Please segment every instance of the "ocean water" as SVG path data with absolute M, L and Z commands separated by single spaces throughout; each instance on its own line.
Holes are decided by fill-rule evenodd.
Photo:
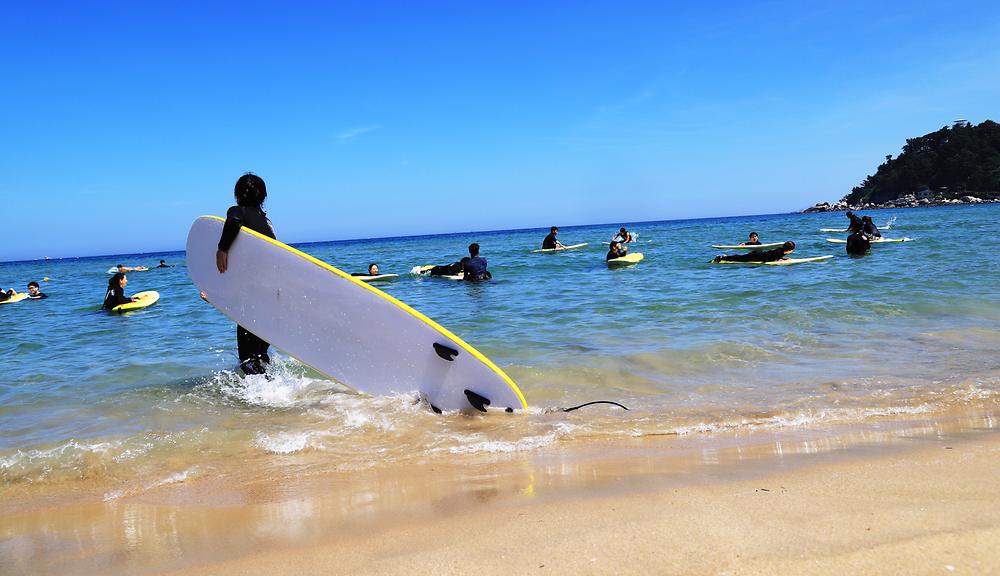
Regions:
M 531 254 L 548 230 L 525 230 L 299 245 L 301 249 L 348 272 L 363 271 L 371 260 L 401 278 L 378 286 L 446 326 L 495 361 L 517 381 L 531 406 L 524 414 L 435 415 L 412 394 L 374 398 L 358 394 L 278 352 L 269 378 L 236 375 L 235 326 L 200 299 L 186 274 L 183 252 L 0 264 L 0 287 L 22 289 L 29 280 L 42 280 L 49 300 L 0 305 L 0 487 L 95 485 L 107 500 L 198 477 L 268 477 L 359 470 L 414 461 L 530 451 L 554 445 L 666 434 L 701 434 L 865 423 L 904 415 L 917 418 L 957 409 L 996 411 L 1000 398 L 1000 205 L 872 211 L 877 225 L 895 219 L 885 237 L 913 237 L 913 243 L 875 245 L 868 257 L 851 258 L 819 228 L 844 226 L 844 214 L 780 215 L 631 224 L 640 235 L 632 249 L 646 255 L 639 265 L 613 270 L 604 265 L 606 242 L 619 225 L 562 227 L 559 238 L 565 243 L 590 242 L 586 249 L 556 254 Z M 788 267 L 711 265 L 713 243 L 738 243 L 753 229 L 764 242 L 796 240 L 796 256 L 835 255 L 830 261 Z M 111 265 L 153 265 L 162 258 L 178 267 L 129 274 L 128 293 L 158 289 L 162 300 L 147 309 L 117 316 L 99 311 Z M 495 280 L 476 284 L 412 277 L 407 273 L 414 265 L 448 263 L 462 257 L 469 242 L 479 241 Z M 565 414 L 557 409 L 594 400 L 612 400 L 629 406 L 629 412 L 604 404 Z

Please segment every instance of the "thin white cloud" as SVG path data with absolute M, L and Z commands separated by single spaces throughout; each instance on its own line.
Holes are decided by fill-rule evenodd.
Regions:
M 341 132 L 337 135 L 337 139 L 341 141 L 348 141 L 381 128 L 381 125 L 369 125 L 365 126 L 352 128 Z

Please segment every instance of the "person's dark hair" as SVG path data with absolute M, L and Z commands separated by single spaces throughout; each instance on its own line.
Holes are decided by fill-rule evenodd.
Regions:
M 852 211 L 847 211 L 846 214 L 847 217 L 850 217 L 854 215 Z
M 554 226 L 552 226 L 550 230 L 551 233 L 554 233 L 558 231 L 558 227 Z
M 866 215 L 862 217 L 862 221 L 866 222 L 870 222 L 872 221 L 871 217 Z
M 368 270 L 372 270 L 370 269 L 374 266 L 377 266 L 377 263 L 373 262 L 368 265 Z
M 614 249 L 615 246 L 620 244 L 620 243 L 615 241 L 611 241 L 609 244 L 609 249 Z
M 165 260 L 161 259 L 159 262 L 162 264 L 165 263 Z
M 111 288 L 118 287 L 121 279 L 127 276 L 123 273 L 119 272 L 114 274 L 111 278 L 108 283 L 108 287 Z
M 625 232 L 627 231 L 625 227 L 621 227 L 619 231 L 620 232 Z
M 243 206 L 257 208 L 261 208 L 267 196 L 266 186 L 262 178 L 254 174 L 248 172 L 239 178 L 235 184 L 234 191 L 238 205 Z
M 750 237 L 754 236 L 758 236 L 759 237 L 758 233 L 754 231 L 751 231 L 749 235 Z
M 122 264 L 118 264 L 117 263 L 116 268 L 120 268 L 119 269 L 124 267 L 124 265 Z
M 790 251 L 795 249 L 796 245 L 794 241 L 787 241 L 783 243 L 782 250 L 785 251 Z
M 39 288 L 39 284 L 37 282 L 33 281 L 32 281 L 27 284 L 28 288 L 30 288 L 33 286 L 37 288 Z
M 478 256 L 480 251 L 480 247 L 478 243 L 471 243 L 468 248 L 470 255 L 470 256 L 474 257 Z

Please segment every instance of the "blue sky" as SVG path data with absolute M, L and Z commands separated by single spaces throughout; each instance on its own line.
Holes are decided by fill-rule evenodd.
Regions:
M 6 5 L 0 27 L 3 86 L 0 97 L 0 194 L 4 195 L 0 260 L 182 249 L 190 223 L 197 215 L 225 213 L 236 177 L 249 169 L 266 179 L 270 195 L 267 207 L 281 239 L 291 242 L 541 226 L 783 212 L 842 197 L 908 138 L 938 129 L 957 118 L 1000 120 L 1000 7 L 994 2 L 697 3 L 643 2 L 361 2 L 324 3 L 17 3 Z

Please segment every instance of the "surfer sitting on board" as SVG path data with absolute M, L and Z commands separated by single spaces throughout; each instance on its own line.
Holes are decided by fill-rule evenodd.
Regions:
M 129 303 L 137 299 L 125 296 L 124 289 L 127 284 L 127 276 L 120 272 L 114 274 L 108 283 L 108 287 L 102 309 L 106 310 L 110 310 L 119 305 Z
M 759 237 L 757 232 L 750 232 L 748 241 L 740 244 L 740 246 L 760 245 Z
M 226 219 L 220 239 L 216 256 L 217 270 L 224 274 L 228 268 L 228 252 L 242 227 L 246 227 L 272 239 L 276 239 L 272 225 L 262 207 L 267 196 L 265 183 L 260 177 L 248 172 L 238 179 L 234 188 L 234 193 L 236 204 L 228 209 Z M 241 326 L 237 325 L 237 343 L 240 366 L 244 373 L 248 375 L 265 373 L 265 369 L 270 360 L 268 353 L 269 343 L 251 333 Z
M 564 245 L 555 238 L 558 233 L 558 227 L 552 226 L 549 233 L 543 240 L 542 249 L 557 249 L 564 248 Z
M 746 254 L 716 256 L 713 261 L 717 263 L 722 262 L 771 262 L 785 259 L 785 256 L 790 253 L 795 249 L 795 243 L 792 241 L 786 241 L 781 247 L 771 250 L 750 252 Z
M 470 256 L 463 258 L 460 262 L 464 271 L 464 280 L 473 281 L 488 280 L 492 278 L 492 274 L 487 269 L 487 260 L 479 256 L 480 246 L 476 243 L 471 243 L 468 248 Z
M 627 244 L 635 241 L 637 235 L 627 231 L 625 227 L 621 227 L 618 233 L 612 238 L 612 242 L 616 242 L 623 243 Z
M 874 224 L 870 216 L 865 216 L 861 218 L 863 223 L 862 233 L 870 239 L 875 238 L 881 238 L 881 234 L 877 227 Z
M 627 255 L 627 247 L 623 247 L 619 241 L 612 241 L 609 246 L 609 251 L 606 256 L 606 260 L 611 260 L 623 257 Z
M 370 263 L 366 273 L 352 273 L 352 276 L 379 276 L 379 269 L 377 263 Z

